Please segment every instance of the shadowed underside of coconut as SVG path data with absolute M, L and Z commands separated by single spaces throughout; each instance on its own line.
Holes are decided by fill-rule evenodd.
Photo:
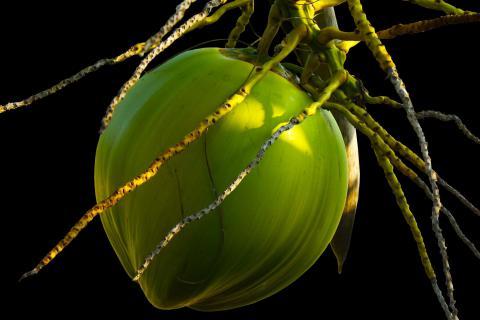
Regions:
M 339 222 L 346 197 L 347 181 L 345 147 L 336 122 L 328 111 L 322 111 L 283 135 L 268 151 L 261 163 L 214 213 L 186 227 L 155 259 L 140 279 L 140 285 L 149 301 L 158 308 L 169 309 L 184 307 L 207 311 L 230 309 L 253 303 L 283 289 L 303 274 L 320 256 L 331 240 Z M 311 102 L 310 97 L 278 74 L 271 72 L 256 85 L 246 99 L 184 152 L 167 163 L 154 178 L 101 216 L 104 229 L 125 270 L 132 277 L 145 258 L 181 218 L 208 206 L 253 158 L 262 144 L 274 131 Z M 95 168 L 95 187 L 97 200 L 101 200 L 147 167 L 156 156 L 179 140 L 207 115 L 211 113 L 242 85 L 252 70 L 253 64 L 224 55 L 218 48 L 206 48 L 183 53 L 147 74 L 130 91 L 116 110 L 111 123 L 101 136 L 97 149 Z

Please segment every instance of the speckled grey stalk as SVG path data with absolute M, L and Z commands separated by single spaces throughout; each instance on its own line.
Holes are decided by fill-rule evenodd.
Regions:
M 153 59 L 186 33 L 191 27 L 207 18 L 212 9 L 226 2 L 228 0 L 212 0 L 207 3 L 202 11 L 189 19 L 183 24 L 172 32 L 170 36 L 151 51 L 140 63 L 129 80 L 123 85 L 118 94 L 114 97 L 107 110 L 106 114 L 102 120 L 102 125 L 101 132 L 106 129 L 112 117 L 114 110 L 120 101 L 122 101 L 128 91 L 140 78 L 142 74 Z
M 387 72 L 388 76 L 402 102 L 403 107 L 407 113 L 407 117 L 418 138 L 423 159 L 425 163 L 426 172 L 428 176 L 432 192 L 432 198 L 433 205 L 431 218 L 433 230 L 439 247 L 442 258 L 442 264 L 446 282 L 447 290 L 450 302 L 450 310 L 442 303 L 445 312 L 449 319 L 457 319 L 458 311 L 455 306 L 454 289 L 445 240 L 439 222 L 439 214 L 442 207 L 439 190 L 437 183 L 437 176 L 433 171 L 431 159 L 428 150 L 428 145 L 422 128 L 418 120 L 411 100 L 404 83 L 400 77 L 396 69 L 388 67 Z M 432 284 L 438 297 L 443 299 L 440 288 L 435 288 L 435 284 Z
M 441 210 L 447 217 L 449 221 L 457 235 L 472 252 L 479 260 L 480 258 L 480 251 L 476 247 L 474 243 L 467 237 L 461 229 L 453 215 L 444 205 Z M 425 182 L 419 178 L 418 178 L 413 182 L 424 191 L 428 198 L 432 200 L 433 198 L 432 194 L 429 188 Z
M 480 209 L 479 209 L 475 206 L 466 198 L 456 189 L 440 177 L 438 177 L 438 181 L 440 185 L 441 185 L 449 192 L 453 195 L 463 204 L 475 214 L 479 216 L 480 216 Z
M 182 20 L 186 12 L 193 3 L 198 0 L 184 0 L 176 7 L 176 11 L 167 21 L 156 34 L 151 37 L 146 41 L 144 49 L 142 55 L 149 51 L 153 47 L 157 46 L 162 40 L 165 35 L 170 32 L 177 23 Z
M 458 128 L 468 139 L 472 140 L 475 144 L 480 144 L 480 138 L 475 135 L 471 132 L 457 115 L 451 114 L 445 114 L 437 111 L 427 110 L 425 111 L 417 112 L 416 114 L 418 119 L 433 118 L 442 121 L 446 122 L 450 121 L 454 121 Z

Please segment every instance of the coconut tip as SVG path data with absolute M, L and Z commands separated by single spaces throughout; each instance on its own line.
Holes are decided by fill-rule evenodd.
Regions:
M 38 272 L 38 271 L 35 267 L 33 270 L 26 272 L 18 279 L 18 282 L 21 282 L 27 278 L 31 277 L 32 276 L 37 274 Z

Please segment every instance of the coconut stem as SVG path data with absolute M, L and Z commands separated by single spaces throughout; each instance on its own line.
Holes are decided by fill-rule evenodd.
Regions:
M 232 30 L 229 35 L 228 40 L 225 46 L 227 48 L 234 48 L 241 34 L 245 31 L 246 27 L 249 23 L 251 17 L 254 12 L 254 0 L 249 0 L 242 8 L 242 13 L 240 17 L 239 17 L 235 26 Z
M 268 52 L 275 37 L 278 32 L 282 22 L 282 15 L 279 7 L 277 1 L 276 1 L 271 5 L 268 17 L 267 25 L 263 33 L 257 49 L 258 55 L 260 60 L 264 59 L 268 56 L 269 52 Z

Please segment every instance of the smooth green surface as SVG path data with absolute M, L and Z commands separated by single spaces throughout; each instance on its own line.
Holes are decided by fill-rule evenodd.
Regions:
M 186 227 L 152 263 L 140 280 L 141 287 L 149 301 L 160 309 L 187 307 L 209 311 L 235 308 L 258 301 L 284 288 L 306 271 L 319 257 L 331 240 L 341 217 L 347 189 L 346 161 L 343 140 L 334 119 L 328 111 L 323 111 L 283 135 L 267 152 L 264 159 L 215 213 Z M 127 273 L 132 277 L 145 258 L 182 217 L 196 212 L 211 203 L 254 157 L 259 148 L 278 126 L 300 111 L 312 101 L 308 96 L 277 74 L 270 73 L 253 88 L 250 96 L 183 153 L 168 162 L 152 180 L 129 195 L 116 206 L 101 216 L 102 223 L 111 243 Z M 251 64 L 223 56 L 217 48 L 206 48 L 183 53 L 144 76 L 118 107 L 108 128 L 100 137 L 95 166 L 95 186 L 97 200 L 101 200 L 147 167 L 156 156 L 179 140 L 240 87 L 252 69 Z

